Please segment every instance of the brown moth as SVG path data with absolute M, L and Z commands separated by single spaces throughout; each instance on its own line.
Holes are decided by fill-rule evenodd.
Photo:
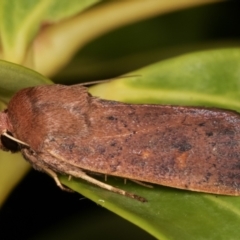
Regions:
M 36 169 L 47 173 L 53 177 L 59 187 L 64 188 L 58 179 L 57 172 L 85 180 L 103 188 L 145 202 L 144 198 L 106 184 L 91 177 L 88 173 L 98 173 L 177 188 L 209 193 L 229 195 L 240 195 L 240 115 L 234 111 L 206 108 L 157 105 L 137 105 L 105 100 L 91 96 L 88 92 L 86 87 L 80 86 L 48 85 L 28 88 L 19 91 L 11 100 L 6 110 L 0 113 L 0 129 L 1 137 L 0 146 L 2 150 L 14 152 L 20 151 L 25 158 Z

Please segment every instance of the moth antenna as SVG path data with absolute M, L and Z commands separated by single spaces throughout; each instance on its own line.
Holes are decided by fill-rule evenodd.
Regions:
M 19 143 L 28 147 L 30 147 L 28 144 L 12 136 L 5 131 L 1 134 L 4 136 L 14 141 Z
M 103 83 L 115 80 L 117 79 L 126 78 L 136 77 L 140 77 L 142 75 L 128 75 L 124 76 L 121 76 L 113 78 L 106 79 L 93 81 L 82 83 L 76 85 L 79 85 L 86 86 L 90 85 L 95 84 Z

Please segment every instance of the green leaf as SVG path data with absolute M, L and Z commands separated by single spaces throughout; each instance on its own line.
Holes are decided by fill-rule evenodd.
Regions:
M 0 99 L 6 103 L 10 98 L 13 94 L 22 89 L 27 87 L 40 85 L 41 84 L 52 84 L 51 80 L 32 70 L 21 66 L 19 65 L 0 60 L 0 80 L 1 78 L 0 85 Z
M 137 21 L 155 16 L 159 14 L 164 14 L 169 12 L 214 2 L 218 2 L 218 0 L 195 0 L 194 2 L 182 0 L 160 1 L 157 3 L 153 1 L 103 1 L 94 8 L 90 9 L 83 14 L 79 13 L 102 1 L 98 0 L 69 0 L 71 1 L 63 0 L 59 1 L 55 0 L 32 0 L 34 1 L 24 0 L 19 1 L 11 0 L 2 0 L 0 3 L 0 30 L 2 55 L 2 59 L 20 64 L 29 66 L 45 75 L 53 75 L 75 55 L 76 51 L 98 36 L 124 25 L 127 25 Z
M 38 73 L 24 67 L 4 61 L 0 61 L 0 106 L 2 110 L 6 108 L 6 104 L 9 100 L 12 95 L 16 92 L 23 88 L 44 84 L 51 84 L 52 82 Z M 29 165 L 23 158 L 20 154 L 12 154 L 0 151 L 0 203 L 1 206 L 8 195 L 14 187 L 16 185 L 29 169 Z
M 234 46 L 239 46 L 238 40 L 234 41 L 229 36 L 223 35 L 224 31 L 214 31 L 214 29 L 219 29 L 231 31 L 233 18 L 221 18 L 222 14 L 226 11 L 227 3 L 206 4 L 205 0 L 200 2 L 207 5 L 194 7 L 189 5 L 186 9 L 182 7 L 187 1 L 159 1 L 157 3 L 146 1 L 117 1 L 117 3 L 131 4 L 135 3 L 135 6 L 131 6 L 133 14 L 143 14 L 142 19 L 137 21 L 129 22 L 125 25 L 121 25 L 95 38 L 88 42 L 74 55 L 69 64 L 54 76 L 54 81 L 65 83 L 78 83 L 80 79 L 87 81 L 99 79 L 105 79 L 124 74 L 156 62 L 189 52 Z M 100 18 L 102 22 L 106 18 L 97 17 L 90 8 L 93 17 L 88 22 L 86 16 L 79 20 L 79 25 L 90 26 L 96 21 L 98 31 L 102 28 Z M 78 43 L 83 42 L 92 32 L 90 31 L 91 27 L 86 27 L 84 32 L 79 33 L 83 36 Z M 106 24 L 102 23 L 103 27 L 107 26 L 111 23 L 117 21 L 117 17 L 105 20 Z M 152 11 L 152 17 L 144 18 L 144 11 L 149 13 Z M 116 13 L 123 10 L 118 6 L 112 9 Z M 158 6 L 158 14 L 154 16 L 154 11 L 150 9 L 151 3 L 156 12 Z M 124 19 L 126 21 L 126 14 L 130 6 L 125 6 Z M 140 9 L 136 4 L 146 4 Z M 188 4 L 196 4 L 196 1 L 189 1 Z M 121 16 L 118 20 L 120 25 L 122 20 Z M 49 58 L 42 63 L 45 65 Z M 56 51 L 60 58 L 59 51 Z M 210 27 L 213 31 L 208 31 Z M 230 15 L 234 17 L 235 13 Z M 75 32 L 80 30 L 79 27 Z M 221 28 L 224 24 L 225 28 Z
M 113 81 L 109 83 L 96 86 L 91 88 L 91 92 L 96 95 L 106 99 L 111 99 L 133 103 L 156 103 L 182 105 L 211 106 L 233 109 L 240 111 L 240 89 L 240 49 L 238 48 L 225 49 L 199 52 L 184 55 L 157 63 L 127 74 L 134 77 Z
M 79 1 L 73 0 L 69 1 L 45 0 L 32 0 L 34 1 L 24 0 L 19 1 L 11 0 L 2 0 L 0 4 L 0 25 L 2 45 L 4 55 L 4 59 L 14 62 L 18 63 L 22 63 L 27 56 L 26 51 L 30 42 L 32 41 L 40 27 L 43 22 L 47 22 L 58 21 L 76 14 L 90 6 L 100 0 L 89 0 Z
M 193 192 L 174 189 L 155 185 L 152 190 L 129 181 L 125 186 L 122 179 L 110 178 L 107 183 L 130 192 L 137 194 L 147 199 L 148 203 L 142 203 L 99 188 L 91 185 L 80 180 L 74 180 L 68 181 L 66 177 L 60 177 L 63 183 L 78 192 L 91 199 L 97 203 L 125 218 L 149 232 L 158 239 L 192 239 L 193 237 L 199 239 L 238 239 L 239 235 L 240 213 L 240 198 L 236 197 L 207 194 Z M 92 87 L 91 93 L 102 98 L 137 103 L 164 103 L 173 104 L 214 106 L 240 110 L 240 104 L 238 103 L 240 88 L 240 48 L 235 48 L 192 53 L 157 63 L 129 74 L 130 75 L 140 75 L 139 77 L 135 77 L 118 80 Z
M 29 43 L 38 29 L 41 21 L 47 10 L 52 3 L 52 1 L 42 0 L 30 1 L 22 0 L 24 1 L 5 0 L 1 1 L 0 11 L 1 21 L 0 21 L 2 45 L 4 53 L 4 59 L 18 63 L 22 62 L 25 56 L 28 43 Z
M 34 49 L 37 57 L 35 63 L 34 69 L 46 75 L 51 76 L 59 71 L 61 67 L 65 65 L 72 59 L 76 52 L 82 49 L 86 44 L 103 35 L 111 31 L 117 30 L 119 27 L 132 24 L 132 23 L 156 16 L 157 15 L 165 14 L 169 12 L 214 2 L 219 2 L 215 0 L 204 0 L 206 1 L 198 0 L 193 1 L 177 0 L 172 0 L 171 2 L 167 1 L 104 1 L 95 7 L 90 9 L 83 14 L 78 15 L 60 23 L 45 28 L 37 40 L 37 46 L 39 47 Z M 114 49 L 114 53 L 119 51 L 118 49 Z M 112 44 L 115 45 L 117 41 Z

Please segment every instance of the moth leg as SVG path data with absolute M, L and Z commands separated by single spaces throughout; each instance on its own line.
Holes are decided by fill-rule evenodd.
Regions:
M 31 149 L 29 148 L 25 148 L 21 150 L 23 155 L 25 159 L 31 163 L 32 163 L 33 168 L 34 168 L 39 171 L 45 172 L 46 173 L 53 178 L 59 188 L 60 187 L 63 191 L 73 192 L 72 190 L 68 188 L 63 186 L 60 181 L 56 173 L 52 170 L 44 165 L 43 163 L 39 162 L 35 155 L 37 154 Z
M 125 177 L 124 182 L 124 184 L 127 184 L 127 180 L 129 180 L 139 185 L 149 188 L 153 188 L 153 186 L 142 182 L 137 180 L 130 179 L 126 179 Z
M 72 190 L 63 186 L 60 181 L 56 173 L 50 169 L 45 167 L 43 167 L 42 170 L 54 179 L 55 182 L 58 187 L 65 191 L 72 192 L 73 192 Z
M 133 182 L 145 187 L 149 188 L 153 188 L 153 186 L 145 183 L 137 180 L 129 179 L 130 180 Z
M 135 199 L 142 202 L 146 202 L 148 201 L 144 198 L 140 196 L 136 195 L 132 193 L 127 192 L 123 190 L 112 186 L 97 180 L 89 176 L 79 168 L 76 170 L 70 170 L 66 171 L 66 174 L 71 175 L 74 177 L 83 179 L 84 180 L 109 191 L 111 191 L 130 198 Z M 53 151 L 48 149 L 46 149 L 49 154 L 66 164 L 67 163 L 66 159 L 62 158 L 61 156 L 57 154 Z M 58 180 L 57 176 L 52 176 L 54 175 L 50 174 L 55 180 L 58 185 L 59 180 Z M 56 180 L 57 177 L 58 183 Z
M 69 175 L 70 174 L 78 178 L 80 178 L 86 180 L 86 181 L 91 183 L 97 186 L 107 190 L 110 191 L 117 193 L 121 195 L 129 197 L 133 199 L 135 199 L 142 202 L 144 202 L 148 201 L 144 198 L 134 194 L 130 193 L 118 188 L 112 186 L 97 180 L 89 176 L 84 172 L 79 169 L 78 170 L 77 172 L 73 171 L 69 171 Z

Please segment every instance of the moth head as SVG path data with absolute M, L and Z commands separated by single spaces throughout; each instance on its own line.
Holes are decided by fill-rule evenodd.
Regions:
M 0 149 L 6 151 L 16 152 L 20 150 L 19 143 L 12 138 L 13 135 L 12 134 L 8 129 L 9 129 L 9 124 L 7 120 L 7 110 L 6 110 L 0 113 Z

